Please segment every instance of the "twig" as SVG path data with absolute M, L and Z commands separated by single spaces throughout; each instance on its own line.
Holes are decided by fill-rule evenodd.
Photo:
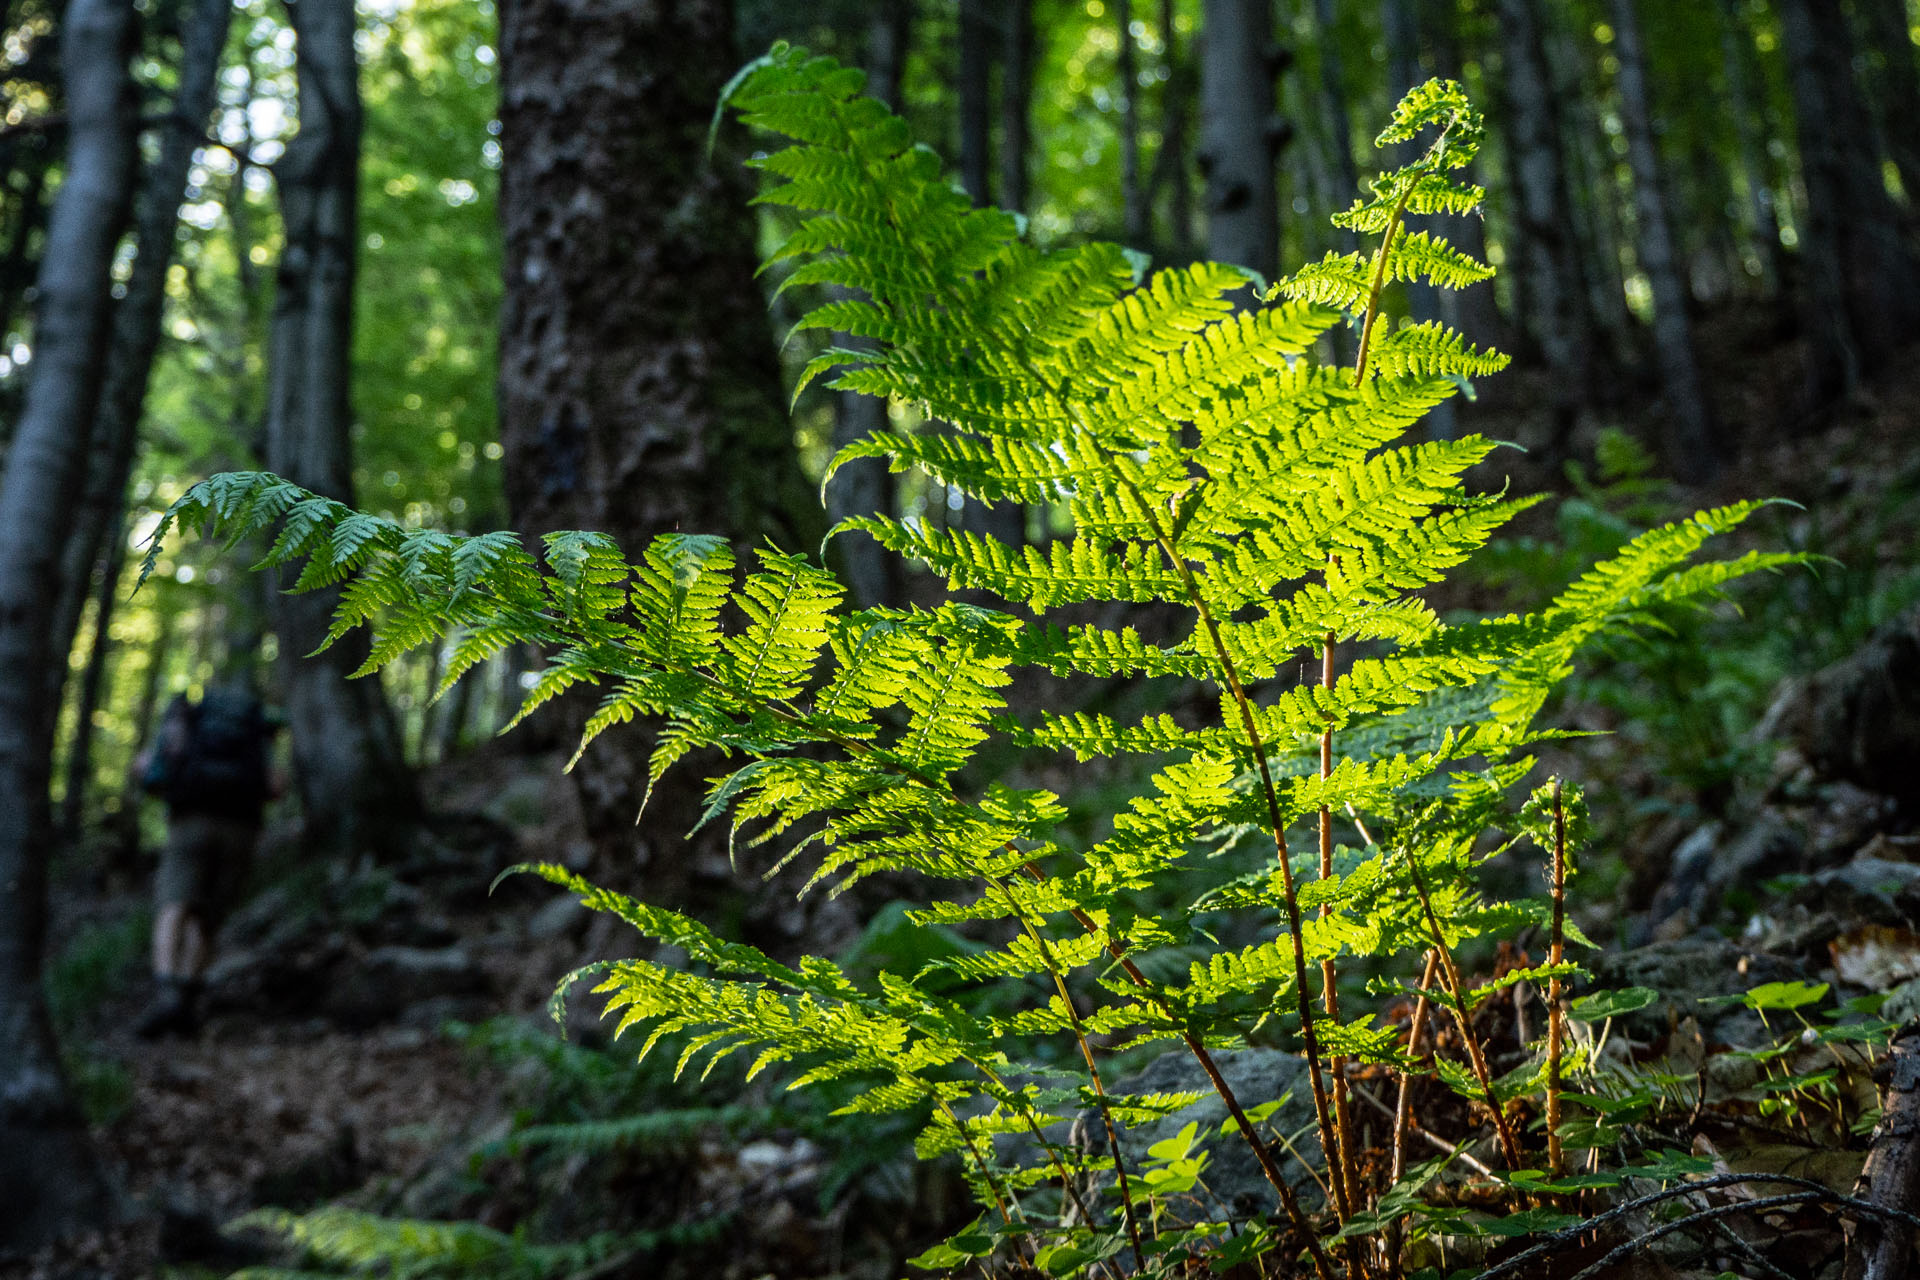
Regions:
M 1718 1188 L 1756 1183 L 1769 1183 L 1799 1188 L 1812 1198 L 1863 1214 L 1920 1228 L 1920 1216 L 1834 1192 L 1823 1183 L 1790 1175 L 1763 1173 L 1730 1173 L 1687 1182 L 1627 1201 L 1552 1235 L 1545 1240 L 1483 1272 L 1475 1280 L 1496 1280 L 1525 1271 L 1528 1264 L 1619 1220 L 1655 1204 Z M 1745 1201 L 1733 1208 L 1751 1209 L 1763 1201 Z
M 1414 886 L 1434 939 L 1444 983 L 1452 1002 L 1451 1008 L 1466 1045 L 1470 1063 L 1489 1109 L 1502 1147 L 1503 1156 L 1510 1170 L 1519 1170 L 1523 1163 L 1517 1140 L 1495 1093 L 1490 1070 L 1468 1009 L 1463 981 L 1449 948 L 1416 859 L 1409 850 L 1408 864 Z
M 1399 1090 L 1395 1108 L 1392 1114 L 1391 1161 L 1387 1184 L 1389 1188 L 1397 1184 L 1403 1176 L 1405 1165 L 1405 1140 L 1411 1117 L 1411 1095 L 1412 1073 L 1404 1068 L 1400 1073 Z M 1437 954 L 1429 949 L 1426 955 L 1422 978 L 1409 1032 L 1408 1057 L 1416 1057 L 1429 1006 L 1427 991 L 1434 978 L 1437 961 Z M 1398 1275 L 1403 1224 L 1397 1217 L 1388 1229 L 1387 1248 L 1388 1265 L 1393 1274 Z M 1438 1141 L 1431 1134 L 1428 1139 Z
M 1552 927 L 1549 962 L 1554 969 L 1548 992 L 1548 1031 L 1545 1121 L 1547 1136 L 1549 1169 L 1556 1177 L 1564 1173 L 1564 1156 L 1560 1134 L 1562 1046 L 1564 1032 L 1563 985 L 1557 970 L 1564 957 L 1566 847 L 1566 829 L 1561 780 L 1556 777 L 1553 782 L 1552 799 L 1553 818 Z
M 1420 1137 L 1442 1154 L 1458 1160 L 1476 1172 L 1488 1177 L 1498 1177 L 1492 1168 L 1471 1154 L 1464 1145 L 1455 1144 L 1411 1122 L 1407 1131 Z M 1355 1093 L 1382 1114 L 1390 1116 L 1394 1115 L 1378 1097 L 1363 1087 L 1356 1086 Z
M 1330 1059 L 1334 1127 L 1338 1150 L 1328 1159 L 1335 1182 L 1341 1188 L 1349 1213 L 1360 1204 L 1357 1165 L 1347 1091 L 1345 1056 L 1337 1053 Z M 1331 880 L 1334 875 L 1332 813 L 1329 805 L 1322 803 L 1318 813 L 1319 868 L 1321 880 Z M 1323 1007 L 1330 1022 L 1337 1027 L 1339 1022 L 1336 961 L 1331 953 L 1322 959 Z M 1323 640 L 1321 687 L 1330 692 L 1335 684 L 1335 633 L 1329 630 Z M 1320 734 L 1320 778 L 1324 784 L 1331 776 L 1333 768 L 1333 734 L 1330 727 Z M 1321 904 L 1320 915 L 1324 921 L 1332 916 L 1334 906 L 1329 902 Z M 1338 568 L 1338 556 L 1330 558 L 1330 567 Z

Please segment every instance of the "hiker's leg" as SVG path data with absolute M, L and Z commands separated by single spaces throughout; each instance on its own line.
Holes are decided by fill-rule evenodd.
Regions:
M 156 978 L 183 976 L 182 957 L 183 932 L 187 917 L 187 905 L 180 902 L 162 903 L 157 907 L 152 936 L 152 970 Z

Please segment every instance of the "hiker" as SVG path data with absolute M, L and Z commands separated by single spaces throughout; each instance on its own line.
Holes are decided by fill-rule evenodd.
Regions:
M 268 747 L 272 731 L 258 697 L 243 684 L 209 689 L 197 704 L 181 693 L 167 709 L 152 747 L 136 763 L 143 789 L 165 801 L 168 834 L 155 876 L 152 962 L 155 985 L 154 1001 L 134 1029 L 144 1038 L 194 1031 L 198 1024 L 197 1001 L 217 930 L 244 885 L 261 828 L 264 804 L 279 791 L 268 765 Z

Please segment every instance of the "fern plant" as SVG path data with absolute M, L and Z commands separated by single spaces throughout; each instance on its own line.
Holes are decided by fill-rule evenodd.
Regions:
M 556 532 L 534 553 L 508 532 L 464 538 L 404 527 L 260 474 L 216 475 L 187 493 L 162 523 L 274 536 L 264 564 L 304 563 L 296 590 L 345 583 L 332 638 L 371 626 L 369 673 L 423 643 L 450 645 L 445 686 L 508 644 L 535 641 L 551 654 L 521 714 L 580 684 L 603 690 L 582 742 L 639 717 L 660 722 L 652 780 L 698 749 L 733 762 L 709 783 L 705 821 L 724 822 L 800 892 L 836 892 L 882 871 L 919 878 L 918 923 L 968 929 L 981 948 L 861 981 L 820 956 L 785 964 L 681 914 L 601 889 L 554 865 L 529 868 L 689 957 L 684 966 L 625 959 L 597 970 L 608 1016 L 705 1072 L 727 1058 L 853 1089 L 847 1113 L 922 1113 L 919 1154 L 961 1158 L 984 1217 L 919 1262 L 938 1269 L 1018 1256 L 1048 1271 L 1177 1272 L 1189 1259 L 1299 1261 L 1321 1278 L 1388 1274 L 1424 1230 L 1465 1231 L 1459 1210 L 1425 1212 L 1404 1159 L 1404 1105 L 1389 1166 L 1362 1161 L 1347 1095 L 1355 1071 L 1438 1077 L 1478 1111 L 1510 1176 L 1559 1161 L 1524 1130 L 1527 1106 L 1579 1066 L 1553 1033 L 1523 1078 L 1495 1080 L 1471 1016 L 1495 986 L 1468 987 L 1460 947 L 1534 925 L 1565 938 L 1563 895 L 1493 901 L 1476 884 L 1489 833 L 1533 830 L 1565 873 L 1564 825 L 1515 811 L 1544 699 L 1586 641 L 1792 556 L 1694 557 L 1759 504 L 1705 510 L 1632 539 L 1537 610 L 1451 627 L 1420 597 L 1531 501 L 1472 491 L 1464 477 L 1497 447 L 1480 436 L 1425 442 L 1410 435 L 1428 410 L 1506 362 L 1437 324 L 1390 324 L 1381 302 L 1400 281 L 1463 289 L 1493 272 L 1409 220 L 1476 209 L 1484 193 L 1459 177 L 1480 144 L 1482 121 L 1453 82 L 1429 82 L 1403 99 L 1378 143 L 1425 147 L 1337 219 L 1373 245 L 1312 264 L 1272 287 L 1222 263 L 1156 271 L 1111 243 L 1037 249 L 1010 213 L 972 207 L 851 69 L 780 46 L 737 79 L 729 98 L 748 123 L 791 140 L 754 161 L 795 226 L 768 262 L 784 289 L 836 286 L 797 327 L 857 335 L 863 346 L 821 350 L 800 380 L 918 404 L 930 426 L 856 441 L 831 464 L 879 457 L 983 501 L 1050 508 L 1072 533 L 1033 547 L 877 511 L 845 520 L 834 536 L 867 535 L 970 594 L 930 608 L 844 608 L 841 584 L 807 555 L 762 547 L 744 564 L 720 537 L 664 533 L 631 561 L 604 534 Z M 1195 1099 L 1115 1093 L 1102 1059 L 1160 1041 L 1193 1056 L 1270 1184 L 1276 1216 L 1269 1230 L 1154 1198 L 1201 1167 L 1185 1152 L 1129 1169 L 1118 1134 Z M 1091 842 L 1066 838 L 1060 794 L 965 773 L 986 747 L 1133 760 L 1151 780 Z M 1273 1099 L 1236 1097 L 1213 1057 L 1258 1026 L 1305 1057 L 1321 1163 L 1305 1179 L 1255 1121 Z M 1209 689 L 1204 712 L 1121 721 L 1100 712 L 1006 705 L 1014 668 Z M 1340 974 L 1372 973 L 1375 993 L 1413 992 L 1454 1023 L 1465 1058 L 1418 1062 Z M 1171 642 L 1058 614 L 1082 603 L 1152 605 L 1187 619 Z M 964 985 L 1008 985 L 1029 997 L 1005 1014 L 980 1014 L 953 993 Z M 1238 860 L 1228 885 L 1181 898 L 1186 872 L 1206 853 Z M 1354 367 L 1317 361 L 1316 340 L 1339 324 L 1357 329 Z M 1213 947 L 1200 916 L 1248 919 L 1261 940 Z M 1558 955 L 1501 979 L 1561 984 L 1579 971 Z M 1031 1047 L 1049 1037 L 1069 1045 L 1077 1067 L 1036 1066 Z M 1083 1112 L 1098 1139 L 1086 1150 L 1049 1136 Z M 1154 958 L 1196 944 L 1206 955 L 1182 970 Z M 1135 907 L 1149 891 L 1180 905 L 1152 915 Z

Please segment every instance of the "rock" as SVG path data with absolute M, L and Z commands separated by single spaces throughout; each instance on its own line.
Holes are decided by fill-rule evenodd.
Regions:
M 430 949 L 386 945 L 367 953 L 357 964 L 349 965 L 326 999 L 326 1011 L 344 1024 L 364 1026 L 392 1019 L 409 1008 L 437 998 L 478 995 L 486 991 L 487 979 L 470 953 L 461 946 Z
M 1920 775 L 1911 766 L 1920 750 L 1920 610 L 1910 610 L 1878 629 L 1857 653 L 1805 680 L 1784 687 L 1762 723 L 1760 731 L 1789 740 L 1826 776 L 1843 779 L 1892 797 L 1908 807 L 1920 800 Z
M 1137 1074 L 1108 1084 L 1110 1094 L 1143 1094 L 1205 1091 L 1206 1097 L 1161 1120 L 1120 1132 L 1121 1147 L 1129 1170 L 1139 1169 L 1153 1144 L 1176 1135 L 1190 1122 L 1197 1124 L 1197 1140 L 1212 1154 L 1203 1178 L 1221 1205 L 1236 1216 L 1262 1211 L 1278 1215 L 1276 1196 L 1245 1140 L 1220 1131 L 1229 1114 L 1196 1060 L 1182 1048 L 1162 1055 Z M 1305 1161 L 1319 1162 L 1311 1087 L 1304 1058 L 1277 1049 L 1213 1050 L 1213 1059 L 1244 1111 L 1286 1097 L 1286 1101 L 1262 1127 L 1263 1133 L 1309 1131 L 1296 1145 Z M 1307 1169 L 1274 1144 L 1273 1150 L 1289 1183 L 1298 1191 L 1303 1204 L 1310 1208 L 1321 1196 Z M 1098 1116 L 1089 1114 L 1077 1126 L 1090 1140 L 1105 1145 Z
M 585 929 L 591 914 L 572 894 L 562 894 L 554 898 L 527 917 L 525 929 L 528 939 L 535 941 L 550 941 L 574 936 Z
M 1594 989 L 1650 988 L 1664 997 L 1646 1008 L 1615 1019 L 1615 1032 L 1643 1042 L 1658 1043 L 1685 1018 L 1696 1017 L 1707 1041 L 1749 1047 L 1770 1043 L 1773 1038 L 1757 1015 L 1740 1004 L 1707 1004 L 1702 1001 L 1721 996 L 1741 994 L 1765 982 L 1803 980 L 1806 972 L 1788 959 L 1735 944 L 1721 937 L 1697 937 L 1666 941 L 1618 953 L 1603 953 L 1586 962 L 1594 978 Z

